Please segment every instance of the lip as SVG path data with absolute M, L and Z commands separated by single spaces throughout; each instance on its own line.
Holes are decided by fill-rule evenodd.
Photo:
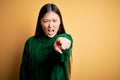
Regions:
M 48 29 L 47 32 L 49 35 L 53 35 L 55 30 L 53 29 Z

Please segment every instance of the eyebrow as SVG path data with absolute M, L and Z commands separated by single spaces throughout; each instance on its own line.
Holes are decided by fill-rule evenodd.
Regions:
M 45 18 L 44 18 L 41 20 L 50 20 Z M 58 20 L 58 18 L 53 18 L 55 19 L 51 19 L 54 20 Z

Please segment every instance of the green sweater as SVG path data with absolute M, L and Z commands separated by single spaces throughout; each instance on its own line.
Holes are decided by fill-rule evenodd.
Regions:
M 68 77 L 69 77 L 68 70 L 69 59 L 70 55 L 73 42 L 72 37 L 68 34 L 59 34 L 52 38 L 45 37 L 35 38 L 34 36 L 29 38 L 26 42 L 25 45 L 23 53 L 22 62 L 20 69 L 20 80 L 69 80 Z M 71 45 L 69 49 L 61 51 L 63 52 L 63 54 L 59 54 L 61 53 L 55 51 L 53 45 L 55 41 L 58 37 L 64 37 L 70 40 L 71 41 Z

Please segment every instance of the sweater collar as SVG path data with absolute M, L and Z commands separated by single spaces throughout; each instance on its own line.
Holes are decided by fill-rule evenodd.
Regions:
M 39 41 L 43 43 L 52 43 L 56 40 L 57 36 L 56 34 L 55 36 L 51 38 L 46 36 L 43 36 L 39 37 Z

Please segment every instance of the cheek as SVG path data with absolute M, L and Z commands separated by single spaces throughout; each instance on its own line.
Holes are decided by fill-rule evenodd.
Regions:
M 55 27 L 55 31 L 58 32 L 59 28 L 59 25 L 56 25 Z
M 47 26 L 46 24 L 41 24 L 43 30 L 44 30 L 48 27 Z
M 55 23 L 56 29 L 59 29 L 60 23 L 57 23 L 56 25 Z
M 42 28 L 45 34 L 46 34 L 47 31 L 46 26 L 42 26 Z

